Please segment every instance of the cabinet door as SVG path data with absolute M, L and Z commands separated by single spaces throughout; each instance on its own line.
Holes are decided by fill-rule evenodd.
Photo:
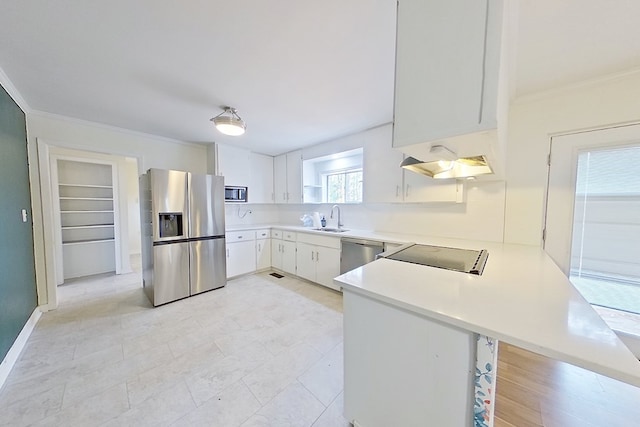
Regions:
M 401 202 L 403 199 L 403 170 L 400 166 L 404 156 L 400 151 L 392 148 L 392 127 L 390 125 L 375 131 L 375 135 L 367 143 L 364 147 L 364 152 L 363 156 L 364 164 L 363 171 L 364 175 L 363 180 L 364 203 L 378 203 Z
M 256 270 L 262 270 L 267 269 L 271 267 L 271 239 L 260 239 L 256 241 Z
M 292 152 L 286 154 L 287 172 L 287 191 L 288 195 L 287 200 L 288 203 L 303 203 L 302 178 L 302 152 L 300 150 Z
M 398 147 L 430 141 L 480 130 L 482 120 L 483 96 L 498 96 L 482 92 L 485 78 L 485 22 L 490 1 L 446 0 L 429 1 L 417 0 L 398 0 L 394 122 L 394 146 Z
M 217 146 L 217 157 L 218 175 L 225 176 L 225 185 L 234 186 L 249 186 L 251 179 L 250 151 L 245 149 L 219 144 Z
M 255 241 L 244 241 L 242 242 L 227 243 L 227 278 L 249 273 L 256 270 L 256 264 Z
M 274 172 L 273 174 L 275 203 L 287 203 L 287 158 L 286 154 L 274 157 Z
M 333 278 L 340 275 L 340 250 L 336 249 L 318 246 L 316 249 L 316 277 L 315 281 L 320 284 L 336 290 L 340 290 L 338 286 L 333 283 Z
M 296 274 L 301 277 L 311 281 L 316 281 L 316 246 L 298 242 L 297 245 L 296 259 L 297 265 Z
M 282 239 L 271 239 L 271 266 L 277 269 L 282 270 Z
M 404 202 L 425 202 L 448 203 L 460 203 L 464 202 L 464 186 L 463 182 L 456 180 L 437 180 L 409 171 L 404 171 Z
M 274 158 L 270 156 L 254 153 L 250 153 L 251 180 L 248 192 L 248 201 L 252 203 L 274 203 Z
M 282 270 L 288 273 L 296 275 L 296 242 L 288 241 L 282 241 Z

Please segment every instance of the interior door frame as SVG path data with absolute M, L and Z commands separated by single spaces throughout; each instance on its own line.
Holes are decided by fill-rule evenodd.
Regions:
M 60 224 L 58 207 L 58 218 L 56 222 L 56 211 L 57 196 L 54 200 L 54 186 L 57 195 L 57 176 L 53 175 L 51 165 L 53 161 L 52 157 L 63 155 L 67 151 L 87 153 L 87 157 L 70 155 L 66 158 L 74 157 L 73 161 L 94 162 L 96 158 L 130 157 L 137 160 L 139 175 L 143 162 L 143 158 L 134 154 L 108 153 L 90 150 L 85 147 L 79 147 L 59 142 L 36 138 L 36 142 L 38 157 L 38 165 L 43 228 L 43 245 L 46 280 L 46 301 L 41 307 L 44 311 L 55 310 L 58 306 L 57 290 L 58 279 L 61 275 L 57 252 L 59 252 L 61 260 L 61 243 L 58 250 L 58 242 L 61 238 L 56 238 L 56 224 Z M 112 173 L 114 189 L 114 210 L 119 213 L 114 216 L 114 233 L 117 237 L 121 233 L 128 233 L 127 221 L 115 220 L 121 215 L 120 192 L 120 172 L 116 165 L 112 165 Z M 123 262 L 121 245 L 127 245 L 126 253 L 129 253 L 127 238 L 116 238 L 116 274 L 131 272 L 131 265 L 127 262 Z
M 573 225 L 577 170 L 578 153 L 591 149 L 622 147 L 640 144 L 640 122 L 623 124 L 613 125 L 609 127 L 578 131 L 570 133 L 552 135 L 550 139 L 548 174 L 544 207 L 543 248 L 561 269 L 567 277 L 569 276 L 571 257 L 571 248 Z M 560 162 L 570 158 L 570 169 L 551 168 Z M 569 214 L 559 219 L 558 214 L 563 210 Z M 562 193 L 571 195 L 571 201 L 566 197 L 562 198 Z M 560 232 L 563 228 L 568 231 L 564 233 Z
M 113 193 L 112 199 L 114 214 L 114 257 L 116 274 L 121 274 L 122 270 L 121 249 L 121 241 L 120 230 L 121 224 L 120 215 L 121 217 L 120 206 L 119 171 L 117 162 L 113 160 L 99 159 L 92 157 L 83 157 L 79 155 L 58 154 L 58 150 L 50 150 L 50 175 L 52 200 L 54 231 L 56 284 L 60 285 L 64 283 L 64 270 L 63 253 L 62 230 L 61 212 L 59 200 L 58 160 L 107 165 L 111 167 L 111 173 Z

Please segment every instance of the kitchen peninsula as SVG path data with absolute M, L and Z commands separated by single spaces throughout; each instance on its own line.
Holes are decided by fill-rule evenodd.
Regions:
M 425 419 L 438 426 L 492 425 L 495 364 L 497 341 L 503 341 L 543 355 L 573 364 L 640 387 L 640 363 L 576 290 L 544 251 L 538 247 L 423 237 L 420 243 L 469 249 L 488 249 L 489 257 L 483 274 L 479 276 L 387 259 L 380 259 L 335 278 L 344 293 L 345 401 L 345 417 L 356 425 L 367 427 L 394 425 L 425 425 Z

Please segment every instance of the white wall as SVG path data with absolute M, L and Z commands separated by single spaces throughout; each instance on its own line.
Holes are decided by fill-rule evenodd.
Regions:
M 125 159 L 124 168 L 124 173 L 126 177 L 127 202 L 129 237 L 129 249 L 130 255 L 137 255 L 141 254 L 141 232 L 140 215 L 138 174 L 138 168 L 137 159 L 129 157 Z
M 280 219 L 279 205 L 271 204 L 258 204 L 236 203 L 225 203 L 225 220 L 227 228 L 235 226 L 244 225 L 269 224 L 274 224 L 282 222 Z M 298 224 L 293 222 L 290 224 Z
M 206 146 L 187 143 L 102 125 L 39 112 L 29 114 L 28 126 L 30 142 L 34 142 L 36 138 L 42 139 L 50 144 L 62 147 L 138 158 L 141 173 L 150 168 L 174 169 L 200 173 L 207 173 L 207 155 Z
M 551 135 L 592 128 L 605 127 L 615 124 L 640 121 L 640 72 L 634 72 L 603 81 L 580 85 L 552 93 L 542 94 L 534 98 L 523 99 L 511 105 L 509 119 L 509 136 L 507 148 L 507 180 L 505 230 L 505 242 L 540 246 L 544 214 L 544 205 L 547 176 L 547 158 Z
M 396 233 L 489 241 L 502 241 L 504 204 L 504 182 L 486 182 L 468 187 L 467 202 L 462 204 L 420 203 L 378 203 L 346 204 L 340 205 L 342 220 L 345 228 L 382 231 Z M 300 218 L 301 214 L 317 211 L 326 216 L 329 228 L 335 226 L 335 214 L 333 220 L 329 219 L 331 204 L 301 204 L 299 205 L 279 205 L 279 221 L 285 224 L 302 225 Z
M 45 280 L 38 280 L 39 303 L 46 309 L 52 309 L 57 306 L 54 270 L 54 241 L 51 229 L 52 215 L 50 192 L 47 188 L 50 184 L 49 169 L 45 166 L 49 159 L 41 159 L 39 155 L 47 155 L 50 148 L 61 148 L 85 151 L 89 153 L 101 153 L 136 158 L 140 172 L 149 168 L 161 168 L 185 170 L 204 174 L 207 169 L 205 146 L 186 143 L 89 122 L 27 110 L 27 127 L 30 163 L 30 172 L 33 191 L 41 196 L 33 200 L 34 238 L 34 250 L 38 259 L 36 263 L 36 275 Z M 42 168 L 43 177 L 39 176 Z M 43 179 L 46 184 L 41 186 Z

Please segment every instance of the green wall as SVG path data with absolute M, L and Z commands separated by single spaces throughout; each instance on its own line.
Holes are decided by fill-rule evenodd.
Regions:
M 4 358 L 18 335 L 37 305 L 37 296 L 36 292 L 30 193 L 28 168 L 25 114 L 0 85 L 0 361 Z M 22 221 L 21 209 L 27 209 L 29 219 L 26 223 Z

